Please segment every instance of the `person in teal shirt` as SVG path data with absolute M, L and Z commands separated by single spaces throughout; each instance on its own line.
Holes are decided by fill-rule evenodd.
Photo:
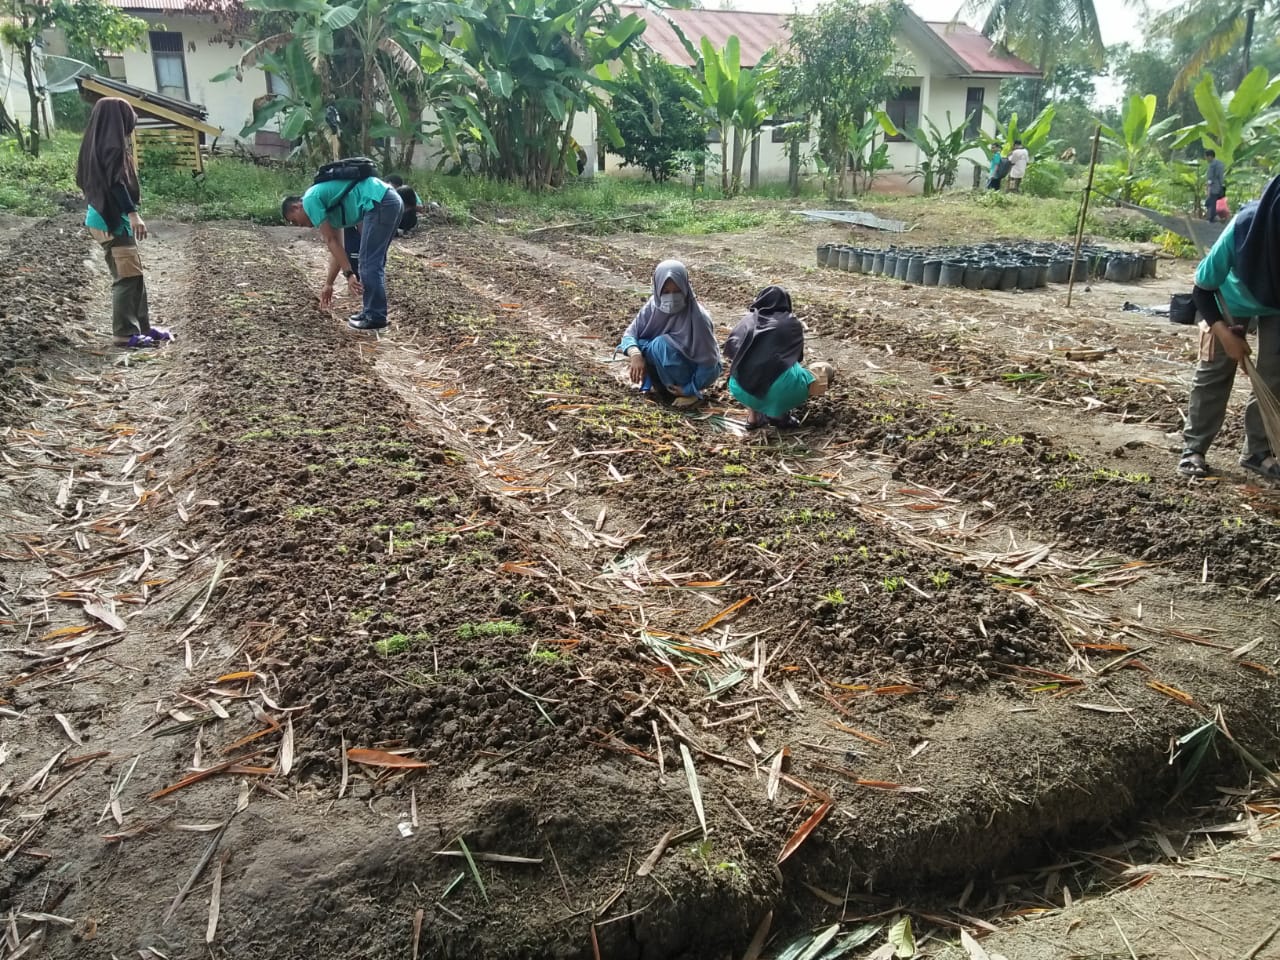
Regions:
M 1192 298 L 1203 321 L 1199 355 L 1191 388 L 1179 472 L 1190 477 L 1205 477 L 1212 472 L 1204 457 L 1222 426 L 1237 368 L 1252 354 L 1246 335 L 1250 329 L 1256 330 L 1258 345 L 1254 369 L 1273 394 L 1280 395 L 1280 177 L 1270 181 L 1259 201 L 1245 205 L 1228 225 L 1197 268 Z M 1245 406 L 1245 441 L 1240 466 L 1271 481 L 1280 480 L 1280 464 L 1269 442 L 1255 394 Z
M 287 196 L 282 203 L 282 216 L 288 222 L 299 227 L 318 227 L 329 252 L 327 275 L 320 297 L 320 307 L 327 309 L 333 302 L 334 283 L 340 271 L 347 277 L 352 290 L 362 296 L 362 311 L 347 320 L 354 329 L 373 330 L 385 328 L 388 322 L 385 269 L 388 249 L 398 227 L 402 212 L 402 199 L 387 183 L 373 176 L 360 180 L 335 180 L 314 184 L 301 196 Z M 359 226 L 359 275 L 350 262 L 343 243 L 343 230 Z
M 131 137 L 138 119 L 128 101 L 117 98 L 101 98 L 93 107 L 79 151 L 76 170 L 76 181 L 86 197 L 87 207 L 84 223 L 91 235 L 102 247 L 112 280 L 112 332 L 115 345 L 133 348 L 152 347 L 175 338 L 170 330 L 151 325 L 147 292 L 138 242 L 147 237 L 147 227 L 138 210 L 141 199 L 136 165 L 131 150 Z
M 835 376 L 835 367 L 822 361 L 803 367 L 804 327 L 793 313 L 790 295 L 780 286 L 770 286 L 761 291 L 722 347 L 723 356 L 730 361 L 729 389 L 731 394 L 749 410 L 747 429 L 752 430 L 767 426 L 794 427 L 800 422 L 793 412 L 811 397 L 824 395 Z

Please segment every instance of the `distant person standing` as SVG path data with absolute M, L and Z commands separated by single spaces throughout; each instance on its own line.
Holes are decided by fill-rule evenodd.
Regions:
M 1209 149 L 1205 153 L 1208 164 L 1206 173 L 1207 181 L 1206 206 L 1206 219 L 1210 222 L 1215 222 L 1218 218 L 1218 210 L 1219 200 L 1225 197 L 1225 165 L 1216 155 L 1215 150 Z
M 1011 168 L 1011 161 L 1007 158 L 1003 157 L 1001 148 L 996 146 L 993 153 L 989 169 L 989 179 L 987 183 L 987 189 L 996 191 L 1000 191 L 1004 179 L 1008 174 Z
M 1010 167 L 1008 175 L 1010 192 L 1021 193 L 1021 185 L 1026 173 L 1030 160 L 1030 156 L 1021 140 L 1014 140 L 1013 149 L 1009 156 Z
M 112 331 L 114 345 L 128 348 L 153 347 L 175 338 L 169 330 L 151 325 L 143 265 L 137 243 L 149 235 L 138 209 L 141 200 L 137 168 L 131 149 L 131 136 L 137 125 L 136 113 L 128 102 L 118 98 L 102 98 L 93 106 L 80 148 L 75 176 L 87 202 L 85 226 L 103 250 L 112 281 Z

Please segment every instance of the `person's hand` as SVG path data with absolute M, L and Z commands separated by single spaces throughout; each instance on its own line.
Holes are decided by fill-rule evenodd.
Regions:
M 138 213 L 135 210 L 128 215 L 133 235 L 135 239 L 140 240 L 145 239 L 148 234 L 147 226 Z
M 322 288 L 319 301 L 321 309 L 327 309 L 331 307 L 334 295 L 334 287 L 332 283 L 326 283 Z
M 632 383 L 640 384 L 643 381 L 645 372 L 645 364 L 642 352 L 637 348 L 629 356 L 629 376 Z
M 358 276 L 354 275 L 348 278 L 348 290 L 355 295 L 362 295 L 364 291 L 364 287 Z
M 1225 327 L 1216 333 L 1224 352 L 1238 365 L 1242 365 L 1244 361 L 1251 353 L 1250 346 L 1245 338 L 1236 334 L 1231 328 Z

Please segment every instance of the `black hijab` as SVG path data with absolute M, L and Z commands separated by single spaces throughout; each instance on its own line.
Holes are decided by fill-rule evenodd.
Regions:
M 94 104 L 80 148 L 76 171 L 76 182 L 83 192 L 88 203 L 99 213 L 110 229 L 115 229 L 125 215 L 115 191 L 122 185 L 136 206 L 140 198 L 137 170 L 129 146 L 129 138 L 136 125 L 136 115 L 130 103 L 118 98 L 102 98 Z
M 723 348 L 724 355 L 731 359 L 730 374 L 746 392 L 756 397 L 763 397 L 783 373 L 803 358 L 804 335 L 802 323 L 793 315 L 791 299 L 787 291 L 778 286 L 770 286 L 760 292 L 748 312 L 734 328 Z
M 1261 305 L 1280 313 L 1280 280 L 1277 276 L 1280 271 L 1280 177 L 1276 177 L 1268 184 L 1257 203 L 1245 205 L 1236 216 L 1234 226 L 1235 259 L 1232 271 Z

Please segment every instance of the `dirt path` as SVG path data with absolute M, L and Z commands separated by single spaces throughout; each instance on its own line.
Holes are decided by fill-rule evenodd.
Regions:
M 662 244 L 652 240 L 538 245 L 470 231 L 429 235 L 396 248 L 392 329 L 384 339 L 352 332 L 313 308 L 318 246 L 298 231 L 167 227 L 153 246 L 155 299 L 184 333 L 178 346 L 141 357 L 100 349 L 102 272 L 76 255 L 74 232 L 56 224 L 31 227 L 19 250 L 64 238 L 62 272 L 40 277 L 54 298 L 88 291 L 84 336 L 73 313 L 59 315 L 57 345 L 21 381 L 45 402 L 8 418 L 3 531 L 5 726 L 0 748 L 0 899 L 17 917 L 4 953 L 236 957 L 387 956 L 701 957 L 739 955 L 764 920 L 772 956 L 809 925 L 911 912 L 937 953 L 961 926 L 981 936 L 1026 910 L 1062 910 L 1140 875 L 1129 867 L 1198 854 L 1185 823 L 1154 832 L 1129 828 L 1177 785 L 1167 746 L 1221 707 L 1236 738 L 1270 756 L 1277 643 L 1265 557 L 1275 548 L 1268 496 L 1224 481 L 1210 494 L 1168 476 L 1159 426 L 1177 422 L 1176 346 L 1153 324 L 1125 329 L 1120 357 L 1087 367 L 1050 356 L 1054 344 L 1105 342 L 1107 316 L 1061 317 L 1039 302 L 1014 345 L 990 300 L 965 295 L 919 312 L 920 292 L 810 272 L 781 248 L 742 262 L 695 244 L 682 245 L 720 318 L 770 271 L 794 286 L 815 339 L 850 375 L 792 437 L 746 437 L 731 407 L 688 418 L 635 400 L 609 355 Z M 1247 789 L 1209 817 L 1266 823 L 1271 802 Z M 1061 850 L 1098 847 L 1100 830 L 1124 830 L 1125 849 L 1067 858 Z M 1230 750 L 1217 767 L 1233 786 L 1244 779 Z

